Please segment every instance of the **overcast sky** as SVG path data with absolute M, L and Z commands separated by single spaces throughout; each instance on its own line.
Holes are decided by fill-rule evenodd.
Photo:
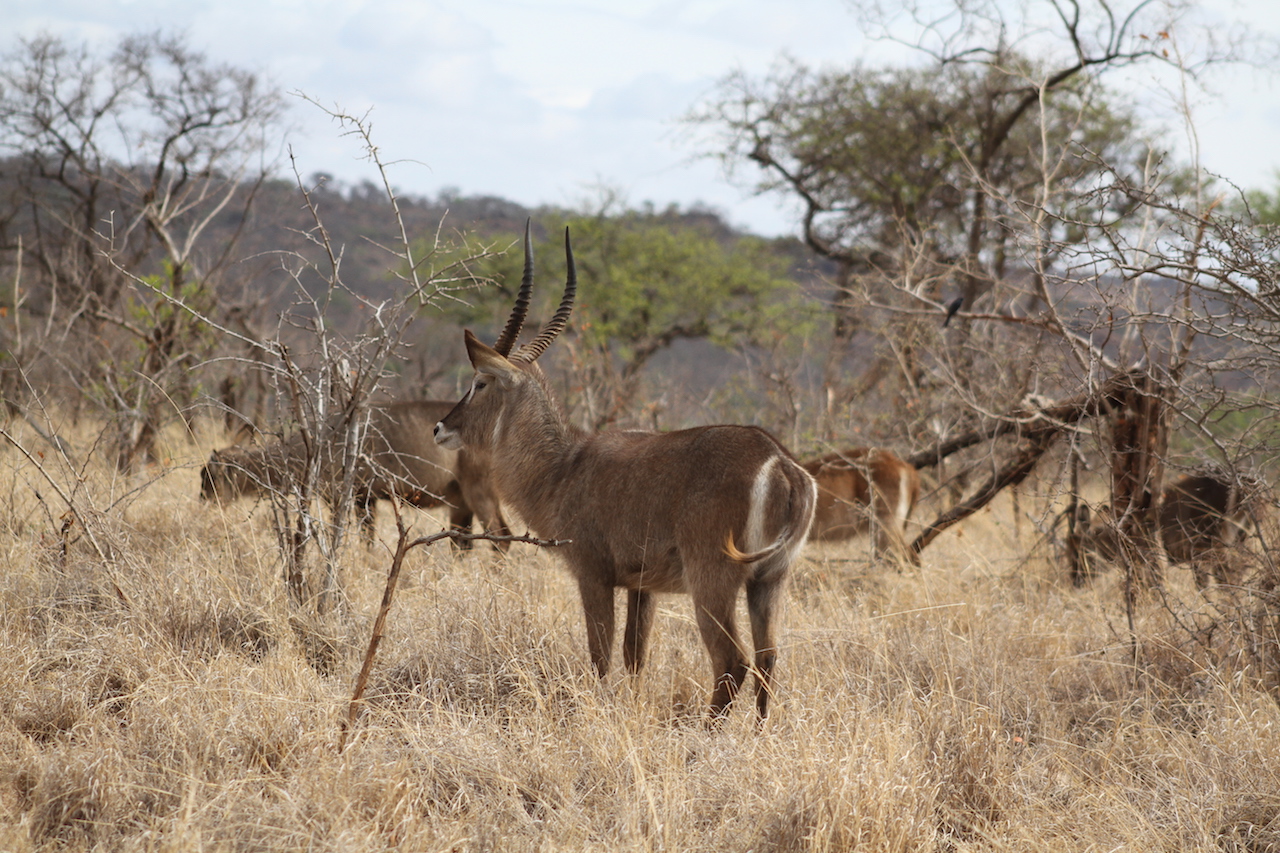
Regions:
M 280 88 L 370 119 L 383 160 L 396 161 L 391 180 L 402 191 L 433 196 L 446 186 L 467 194 L 494 194 L 525 205 L 574 205 L 595 196 L 600 185 L 619 192 L 632 204 L 711 204 L 731 222 L 763 234 L 795 233 L 794 218 L 776 198 L 752 198 L 699 154 L 677 119 L 735 68 L 761 77 L 784 50 L 808 64 L 874 62 L 894 56 L 891 46 L 866 41 L 843 0 L 271 0 L 0 0 L 7 38 L 49 32 L 81 41 L 114 41 L 120 34 L 155 29 L 184 33 L 191 45 L 213 59 L 262 72 Z M 1275 80 L 1253 71 L 1211 77 L 1215 90 L 1193 106 L 1204 166 L 1246 187 L 1273 187 L 1280 162 L 1280 91 Z M 371 176 L 358 145 L 342 136 L 321 109 L 291 97 L 292 147 L 303 175 L 324 170 L 350 182 Z M 1280 0 L 1210 0 L 1209 16 L 1246 21 L 1257 33 L 1280 34 Z M 1187 151 L 1187 135 L 1170 123 L 1167 140 Z M 1154 105 L 1161 97 L 1152 90 L 1142 95 Z

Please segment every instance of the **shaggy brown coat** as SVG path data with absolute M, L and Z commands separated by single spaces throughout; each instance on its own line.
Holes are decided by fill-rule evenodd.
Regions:
M 473 453 L 445 450 L 431 437 L 435 423 L 452 408 L 452 402 L 421 400 L 372 406 L 365 444 L 355 472 L 355 503 L 367 532 L 372 535 L 377 500 L 395 497 L 423 510 L 443 505 L 448 506 L 450 527 L 468 533 L 477 514 L 485 530 L 496 535 L 509 535 L 487 467 Z M 305 456 L 301 439 L 294 435 L 284 441 L 249 447 L 236 446 L 214 451 L 201 473 L 201 497 L 205 499 L 232 499 L 271 492 L 286 493 L 301 475 Z M 325 472 L 321 484 L 321 496 L 332 505 L 334 498 L 330 485 L 337 480 L 337 472 Z M 497 543 L 505 550 L 507 543 Z
M 1170 564 L 1190 563 L 1196 586 L 1204 590 L 1213 580 L 1223 585 L 1239 581 L 1239 561 L 1232 559 L 1231 548 L 1241 543 L 1254 518 L 1254 513 L 1263 510 L 1263 503 L 1257 489 L 1241 489 L 1241 484 L 1222 474 L 1205 473 L 1185 475 L 1164 489 L 1158 512 L 1160 535 Z M 1120 558 L 1119 536 L 1108 507 L 1101 507 L 1096 518 L 1083 503 L 1077 510 L 1077 530 L 1086 551 L 1111 562 Z
M 496 348 L 490 348 L 466 331 L 464 344 L 476 374 L 468 394 L 436 426 L 436 437 L 445 447 L 471 450 L 490 463 L 498 493 L 540 537 L 566 541 L 557 551 L 577 581 L 586 620 L 588 644 L 594 668 L 602 677 L 609 671 L 615 624 L 614 590 L 626 589 L 628 606 L 623 645 L 624 664 L 632 674 L 642 669 L 659 593 L 687 593 L 692 597 L 696 622 L 711 658 L 714 683 L 710 704 L 713 719 L 723 716 L 747 675 L 748 662 L 736 628 L 736 599 L 745 587 L 755 652 L 756 702 L 759 717 L 766 716 L 777 652 L 775 612 L 790 566 L 807 539 L 817 498 L 814 480 L 776 439 L 761 429 L 744 426 L 711 426 L 666 433 L 621 431 L 591 434 L 570 425 L 535 360 L 565 327 L 577 285 L 567 236 L 565 240 L 569 275 L 560 309 L 537 338 L 508 357 L 532 283 L 532 253 L 526 232 L 526 271 L 517 305 Z

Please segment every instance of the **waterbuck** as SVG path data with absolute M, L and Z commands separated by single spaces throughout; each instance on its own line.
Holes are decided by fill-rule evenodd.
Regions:
M 1238 561 L 1232 560 L 1231 549 L 1241 544 L 1255 513 L 1263 511 L 1260 484 L 1242 483 L 1224 473 L 1201 473 L 1184 475 L 1164 489 L 1157 514 L 1164 550 L 1171 564 L 1190 563 L 1196 585 L 1201 589 L 1207 588 L 1211 580 L 1223 585 L 1238 581 Z M 1100 507 L 1096 521 L 1086 505 L 1082 504 L 1077 508 L 1076 527 L 1085 550 L 1110 563 L 1120 559 L 1120 534 L 1107 506 Z
M 917 469 L 889 450 L 860 447 L 853 447 L 804 461 L 803 466 L 818 482 L 818 500 L 811 538 L 824 541 L 844 540 L 870 530 L 877 559 L 890 552 L 896 559 L 919 565 L 919 556 L 908 547 L 905 537 L 905 525 L 919 499 L 920 483 Z
M 476 514 L 487 532 L 496 535 L 509 535 L 486 465 L 471 452 L 446 450 L 433 441 L 430 434 L 434 424 L 452 408 L 452 402 L 423 400 L 372 405 L 365 440 L 355 473 L 355 505 L 367 534 L 372 538 L 376 501 L 395 497 L 423 510 L 444 505 L 448 506 L 450 527 L 469 533 Z M 201 473 L 201 498 L 229 499 L 260 494 L 270 491 L 287 493 L 303 472 L 304 447 L 299 435 L 283 440 L 256 447 L 232 447 L 214 451 Z M 327 464 L 321 478 L 321 496 L 332 506 L 335 499 L 331 485 L 340 478 Z M 463 540 L 459 547 L 470 548 L 470 542 Z M 509 543 L 494 543 L 505 551 Z
M 497 491 L 539 537 L 569 541 L 558 550 L 577 582 L 585 615 L 589 652 L 595 670 L 602 678 L 609 671 L 615 626 L 614 589 L 627 589 L 627 614 L 623 643 L 624 666 L 635 675 L 643 666 L 659 593 L 688 593 L 692 598 L 696 621 L 711 659 L 714 685 L 709 704 L 713 721 L 724 715 L 745 678 L 749 665 L 734 622 L 738 592 L 745 587 L 755 654 L 756 706 L 761 720 L 767 715 L 777 653 L 775 614 L 788 570 L 807 538 L 816 502 L 816 483 L 783 446 L 765 430 L 746 426 L 708 426 L 667 433 L 621 431 L 591 434 L 570 425 L 536 361 L 566 326 L 576 293 L 576 273 L 567 229 L 565 245 L 568 272 L 562 304 L 535 339 L 511 352 L 527 310 L 533 277 L 531 240 L 526 227 L 524 276 L 514 309 L 498 342 L 491 349 L 466 330 L 463 341 L 476 374 L 466 395 L 435 427 L 436 440 L 448 448 L 468 448 L 489 461 Z

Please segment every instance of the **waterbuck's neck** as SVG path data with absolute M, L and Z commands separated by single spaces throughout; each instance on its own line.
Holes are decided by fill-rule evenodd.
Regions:
M 544 381 L 528 382 L 521 394 L 503 409 L 494 427 L 490 451 L 495 478 L 503 500 L 511 505 L 539 536 L 560 536 L 563 493 L 561 486 L 576 454 L 588 438 L 587 433 L 571 424 Z

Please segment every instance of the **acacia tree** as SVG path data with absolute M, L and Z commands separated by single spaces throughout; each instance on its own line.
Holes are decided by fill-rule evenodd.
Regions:
M 584 283 L 572 346 L 594 429 L 615 423 L 631 411 L 640 391 L 643 371 L 653 358 L 680 340 L 703 340 L 724 349 L 757 342 L 767 331 L 786 335 L 802 324 L 807 308 L 795 293 L 784 261 L 760 238 L 741 235 L 726 245 L 698 226 L 676 228 L 638 212 L 574 217 L 567 223 L 583 248 L 578 261 L 580 280 Z
M 873 309 L 885 305 L 936 310 L 955 297 L 971 308 L 985 299 L 989 308 L 1005 297 L 1000 286 L 1036 267 L 1024 255 L 1029 241 L 1041 251 L 1066 251 L 1090 238 L 1099 223 L 1126 214 L 1127 197 L 1094 193 L 1105 165 L 1137 184 L 1152 155 L 1139 139 L 1136 116 L 1101 86 L 1107 73 L 1136 63 L 1173 63 L 1166 35 L 1184 8 L 1143 0 L 1116 8 L 1110 3 L 1045 0 L 1025 8 L 1026 19 L 1009 19 L 997 0 L 906 5 L 914 27 L 910 41 L 927 62 L 918 67 L 816 71 L 785 61 L 761 81 L 737 73 L 727 76 L 713 95 L 686 117 L 691 126 L 712 132 L 710 149 L 736 177 L 750 165 L 754 190 L 781 193 L 799 201 L 802 235 L 811 249 L 839 266 L 831 297 L 833 342 L 824 373 L 827 402 L 835 409 L 848 404 L 886 373 L 886 362 L 902 366 L 904 385 L 916 385 L 923 377 L 914 351 L 888 351 L 856 381 L 846 380 L 847 354 L 856 334 L 868 327 Z M 1058 219 L 1029 217 L 1028 210 L 1047 201 L 1036 196 L 1051 178 L 1056 207 L 1073 213 Z M 869 29 L 887 28 L 890 19 L 879 3 L 855 3 Z M 962 313 L 952 345 L 966 343 L 970 330 Z M 972 373 L 961 360 L 960 377 Z
M 80 388 L 112 415 L 116 428 L 115 453 L 121 469 L 151 459 L 167 398 L 181 407 L 192 400 L 191 369 L 214 343 L 204 327 L 188 313 L 174 309 L 175 300 L 195 305 L 202 315 L 215 316 L 227 301 L 233 244 L 208 240 L 209 227 L 220 217 L 243 219 L 268 171 L 271 133 L 282 113 L 281 96 L 250 72 L 211 62 L 176 37 L 155 33 L 126 36 L 105 56 L 50 35 L 23 41 L 0 61 L 0 148 L 9 152 L 2 175 L 17 213 L 9 219 L 3 246 L 9 268 L 25 271 L 14 307 L 42 321 L 48 337 L 37 344 L 41 356 L 60 362 Z M 76 339 L 75 359 L 58 359 L 66 339 Z M 84 342 L 93 343 L 87 360 Z
M 726 230 L 718 218 L 625 209 L 612 200 L 596 212 L 543 214 L 538 218 L 550 234 L 567 227 L 572 234 L 579 281 L 578 299 L 565 353 L 573 362 L 573 384 L 566 397 L 583 407 L 586 421 L 596 429 L 634 419 L 646 369 L 654 358 L 680 341 L 701 340 L 727 350 L 764 343 L 776 336 L 787 336 L 803 327 L 812 313 L 812 303 L 796 292 L 786 258 L 767 240 Z M 503 291 L 519 279 L 519 258 L 510 253 L 477 268 L 476 274 L 508 284 L 506 288 L 479 290 L 446 314 L 451 322 L 491 324 L 511 298 Z M 564 259 L 554 240 L 538 240 L 538 281 L 549 282 L 564 278 Z M 541 286 L 534 311 L 550 309 L 560 297 L 555 287 Z M 516 245 L 514 237 L 495 240 L 496 245 Z M 658 412 L 650 410 L 648 424 L 653 425 Z

